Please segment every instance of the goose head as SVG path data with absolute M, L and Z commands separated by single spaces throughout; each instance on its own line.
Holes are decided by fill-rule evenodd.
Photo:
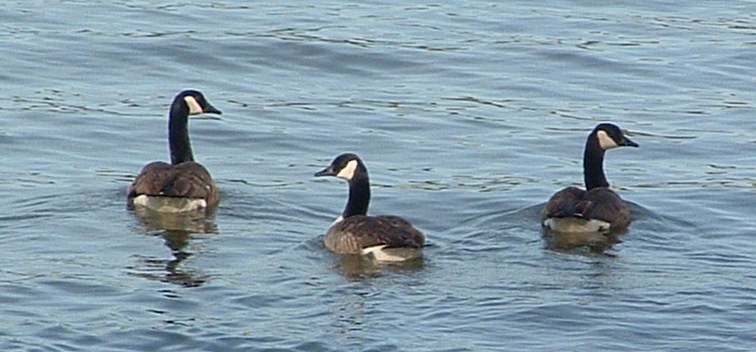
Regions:
M 316 177 L 325 176 L 334 176 L 351 182 L 357 175 L 366 175 L 367 171 L 364 165 L 358 156 L 352 153 L 346 153 L 338 156 L 333 160 L 329 166 L 315 174 Z
M 638 147 L 638 144 L 627 138 L 619 127 L 613 124 L 607 123 L 601 123 L 596 127 L 591 135 L 591 138 L 595 138 L 599 146 L 603 150 L 613 149 L 612 148 L 625 146 Z
M 181 104 L 185 105 L 189 115 L 196 115 L 204 113 L 208 113 L 221 114 L 221 111 L 210 104 L 201 92 L 194 90 L 184 90 L 176 96 L 174 104 Z

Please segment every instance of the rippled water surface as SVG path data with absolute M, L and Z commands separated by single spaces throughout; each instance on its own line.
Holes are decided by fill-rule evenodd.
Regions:
M 438 2 L 406 5 L 378 2 L 298 2 L 262 4 L 243 1 L 121 1 L 109 2 L 67 1 L 8 1 L 0 10 L 0 82 L 0 195 L 0 349 L 5 351 L 296 350 L 304 351 L 659 350 L 751 351 L 756 339 L 756 221 L 752 212 L 756 204 L 756 108 L 756 5 L 747 1 L 679 3 L 508 2 Z M 212 171 L 224 196 L 216 215 L 208 219 L 155 217 L 126 210 L 124 192 L 142 166 L 152 160 L 167 160 L 166 117 L 171 97 L 184 88 L 199 88 L 224 115 L 190 122 L 195 156 Z M 632 205 L 634 223 L 616 244 L 598 250 L 543 235 L 537 217 L 542 204 L 560 187 L 581 184 L 581 151 L 587 134 L 600 120 L 620 124 L 641 147 L 610 150 L 605 166 L 609 180 Z M 374 189 L 371 212 L 404 215 L 428 235 L 424 260 L 399 266 L 379 266 L 329 253 L 322 244 L 324 231 L 346 202 L 347 187 L 344 181 L 311 177 L 344 150 L 360 153 L 370 171 Z

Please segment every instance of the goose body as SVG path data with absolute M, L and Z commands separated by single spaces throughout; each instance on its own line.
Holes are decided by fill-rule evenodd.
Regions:
M 583 162 L 585 190 L 575 187 L 568 187 L 557 192 L 551 197 L 541 212 L 542 227 L 552 231 L 566 233 L 622 231 L 630 225 L 630 211 L 627 205 L 616 192 L 610 189 L 603 170 L 603 162 L 605 151 L 612 148 L 625 146 L 638 147 L 638 145 L 625 136 L 618 126 L 602 122 L 589 135 L 586 143 Z
M 220 114 L 221 112 L 208 103 L 202 93 L 192 90 L 187 90 L 178 94 L 173 101 L 169 115 L 169 144 L 171 156 L 171 163 L 156 161 L 145 165 L 127 191 L 127 204 L 131 207 L 138 206 L 147 208 L 155 211 L 172 213 L 196 211 L 212 211 L 219 201 L 219 192 L 208 170 L 200 164 L 194 161 L 188 131 L 188 116 L 206 113 Z
M 406 220 L 397 216 L 366 216 L 370 198 L 370 192 L 369 181 L 366 167 L 356 154 L 347 153 L 338 156 L 327 168 L 316 173 L 315 176 L 334 176 L 347 180 L 349 184 L 349 197 L 344 212 L 331 225 L 326 234 L 325 245 L 329 250 L 341 254 L 365 255 L 377 261 L 403 261 L 419 257 L 425 241 L 424 235 Z

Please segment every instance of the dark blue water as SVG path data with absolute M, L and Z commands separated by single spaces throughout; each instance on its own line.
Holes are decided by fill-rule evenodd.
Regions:
M 120 1 L 113 3 L 15 1 L 0 8 L 0 149 L 0 315 L 0 349 L 7 351 L 288 350 L 314 351 L 651 350 L 753 350 L 756 327 L 756 248 L 753 244 L 756 195 L 754 88 L 756 84 L 756 4 L 745 1 L 680 4 L 673 2 L 596 4 L 589 2 L 443 2 L 407 5 L 380 2 L 260 4 L 241 2 Z M 224 196 L 214 217 L 157 219 L 125 209 L 125 188 L 148 161 L 167 160 L 166 117 L 171 97 L 184 88 L 200 89 L 223 114 L 219 119 L 198 118 L 189 122 L 196 156 L 213 174 Z M 641 147 L 608 151 L 605 167 L 610 182 L 632 206 L 633 225 L 612 244 L 598 250 L 551 240 L 541 232 L 537 213 L 554 190 L 581 183 L 582 147 L 588 132 L 602 120 L 620 124 Z M 342 208 L 348 191 L 344 182 L 311 177 L 344 150 L 358 153 L 367 164 L 373 184 L 372 214 L 402 214 L 428 235 L 423 261 L 385 268 L 331 254 L 322 246 L 323 233 Z

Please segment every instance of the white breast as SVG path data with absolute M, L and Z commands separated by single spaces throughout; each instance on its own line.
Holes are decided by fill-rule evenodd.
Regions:
M 329 227 L 332 227 L 337 224 L 343 221 L 344 220 L 343 215 L 339 215 L 330 225 Z

